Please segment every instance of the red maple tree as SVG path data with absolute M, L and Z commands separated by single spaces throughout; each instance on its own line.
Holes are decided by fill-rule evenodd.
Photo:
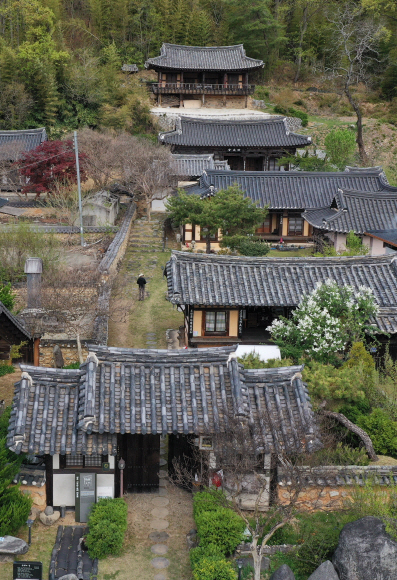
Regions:
M 20 158 L 16 163 L 19 169 L 20 174 L 27 178 L 27 183 L 22 189 L 22 193 L 35 192 L 37 200 L 41 193 L 47 192 L 51 193 L 56 182 L 62 182 L 66 184 L 77 183 L 76 160 L 72 140 L 63 141 L 58 140 L 56 141 L 46 141 L 31 151 L 23 153 Z M 85 169 L 88 157 L 83 153 L 79 153 L 80 177 L 83 182 L 87 177 Z

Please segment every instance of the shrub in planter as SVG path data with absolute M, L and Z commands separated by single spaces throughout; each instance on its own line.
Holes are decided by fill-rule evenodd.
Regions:
M 245 524 L 242 519 L 234 512 L 230 509 L 226 508 L 220 508 L 214 511 L 207 511 L 197 514 L 195 518 L 201 547 L 212 545 L 216 546 L 225 555 L 232 553 L 241 541 L 243 532 L 245 528 Z
M 128 510 L 127 505 L 124 500 L 120 498 L 114 499 L 101 499 L 98 503 L 93 506 L 88 523 L 89 531 L 86 541 L 90 557 L 99 559 L 104 558 L 109 555 L 119 555 L 122 549 L 125 533 L 127 529 L 127 516 Z

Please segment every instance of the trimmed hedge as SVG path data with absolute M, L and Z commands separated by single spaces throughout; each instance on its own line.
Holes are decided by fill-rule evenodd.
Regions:
M 236 574 L 231 563 L 222 558 L 206 557 L 206 556 L 200 559 L 196 567 L 193 571 L 193 576 L 194 580 L 236 580 Z
M 216 546 L 222 554 L 227 555 L 233 553 L 237 546 L 241 541 L 245 526 L 244 520 L 230 509 L 221 507 L 214 511 L 208 511 L 200 513 L 195 517 L 201 547 L 212 545 Z
M 95 558 L 102 559 L 109 555 L 120 555 L 123 545 L 125 533 L 127 529 L 127 520 L 128 508 L 126 502 L 121 498 L 109 499 L 100 499 L 98 503 L 94 505 L 90 514 L 88 522 L 89 532 L 87 536 L 86 543 L 91 558 Z

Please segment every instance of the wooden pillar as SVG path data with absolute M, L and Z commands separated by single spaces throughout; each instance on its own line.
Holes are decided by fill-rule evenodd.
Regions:
M 205 84 L 205 72 L 203 72 L 202 75 L 203 94 L 202 95 L 202 103 L 204 106 L 205 102 L 204 86 Z
M 40 355 L 40 337 L 36 338 L 34 338 L 33 353 L 33 365 L 36 366 L 40 366 L 40 361 L 39 357 Z
M 243 156 L 243 169 L 245 172 L 246 168 L 246 156 Z
M 246 72 L 245 75 L 245 88 L 246 86 L 245 93 L 245 108 L 247 108 L 248 104 L 248 72 Z

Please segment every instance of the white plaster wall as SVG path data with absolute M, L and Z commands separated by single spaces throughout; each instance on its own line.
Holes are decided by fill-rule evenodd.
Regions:
M 110 497 L 114 498 L 114 474 L 99 473 L 101 474 L 97 474 L 97 498 L 102 497 Z
M 65 505 L 68 506 L 75 506 L 75 474 L 53 474 L 53 502 L 55 506 Z
M 387 252 L 385 252 L 386 248 L 384 246 L 382 241 L 378 239 L 367 236 L 364 236 L 363 241 L 363 243 L 370 247 L 370 251 L 371 252 L 369 252 L 371 256 L 378 256 L 383 255 Z
M 59 469 L 59 454 L 55 454 L 53 457 L 53 468 L 54 470 Z
M 111 455 L 109 457 L 109 461 L 110 469 L 115 469 L 115 456 Z
M 344 251 L 346 248 L 346 234 L 338 233 L 337 232 L 335 239 L 334 244 L 336 251 Z
M 165 212 L 166 210 L 165 205 L 166 199 L 154 199 L 152 200 L 151 209 L 152 211 L 161 212 Z

